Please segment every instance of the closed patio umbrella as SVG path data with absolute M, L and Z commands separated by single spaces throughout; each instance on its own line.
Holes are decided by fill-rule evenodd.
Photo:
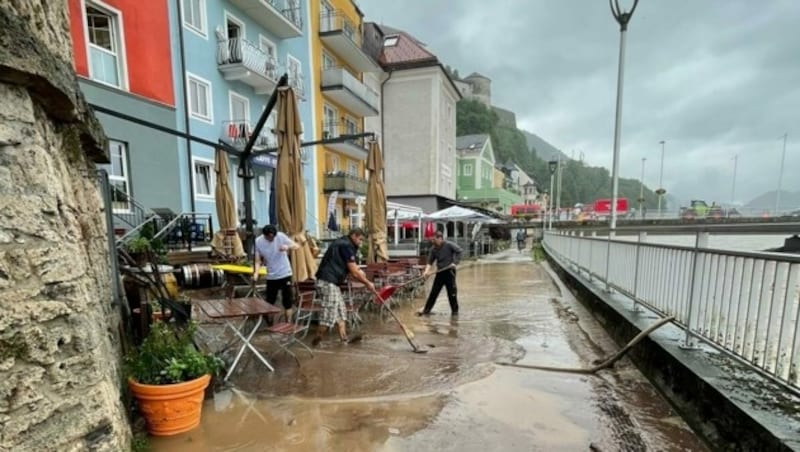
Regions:
M 302 128 L 295 95 L 292 88 L 279 88 L 277 105 L 278 115 L 275 129 L 278 142 L 278 152 L 276 174 L 276 199 L 279 228 L 301 247 L 290 252 L 293 275 L 296 281 L 303 281 L 313 277 L 316 272 L 316 264 L 305 232 L 306 198 L 300 155 L 300 136 Z
M 235 205 L 232 192 L 229 183 L 229 171 L 227 155 L 223 150 L 218 148 L 215 152 L 215 170 L 216 174 L 215 201 L 218 220 L 220 229 L 215 233 L 212 243 L 212 247 L 222 252 L 226 255 L 237 259 L 245 255 L 242 243 L 236 229 L 237 225 L 237 218 Z
M 367 168 L 370 173 L 368 182 L 365 212 L 365 221 L 369 238 L 369 249 L 367 259 L 367 263 L 384 262 L 388 261 L 387 234 L 387 209 L 385 189 L 382 177 L 382 172 L 384 168 L 382 154 L 377 141 L 371 141 L 367 161 Z

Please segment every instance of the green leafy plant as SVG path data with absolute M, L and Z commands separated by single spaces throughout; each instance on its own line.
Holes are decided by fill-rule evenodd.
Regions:
M 192 380 L 207 374 L 216 374 L 222 367 L 222 361 L 218 358 L 200 351 L 195 347 L 192 340 L 197 328 L 196 324 L 190 323 L 185 327 L 173 327 L 164 322 L 156 322 L 151 327 L 150 333 L 144 340 L 139 348 L 126 358 L 126 366 L 130 377 L 141 384 L 159 385 L 179 383 Z
M 132 239 L 126 245 L 128 252 L 133 254 L 138 253 L 145 253 L 153 250 L 153 248 L 150 240 L 143 236 L 139 236 Z

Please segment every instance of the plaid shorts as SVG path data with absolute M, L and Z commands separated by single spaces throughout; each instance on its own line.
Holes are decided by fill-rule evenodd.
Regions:
M 333 326 L 337 321 L 346 321 L 346 307 L 344 298 L 340 288 L 336 285 L 326 281 L 317 279 L 316 284 L 316 288 L 321 297 L 322 314 L 319 320 L 319 324 L 329 327 Z

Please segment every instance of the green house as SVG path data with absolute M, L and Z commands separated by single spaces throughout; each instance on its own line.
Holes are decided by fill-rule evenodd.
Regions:
M 457 161 L 457 185 L 456 189 L 458 201 L 464 204 L 478 206 L 504 214 L 510 214 L 510 205 L 522 203 L 522 199 L 519 194 L 513 193 L 494 183 L 495 157 L 490 136 L 485 134 L 458 136 L 456 141 Z

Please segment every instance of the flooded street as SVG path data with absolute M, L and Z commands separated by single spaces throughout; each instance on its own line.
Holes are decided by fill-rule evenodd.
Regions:
M 595 376 L 541 371 L 499 366 L 494 363 L 514 361 L 530 364 L 583 367 L 619 349 L 581 306 L 552 282 L 545 268 L 513 249 L 461 268 L 458 275 L 460 318 L 451 320 L 444 290 L 430 318 L 418 318 L 412 314 L 425 300 L 404 301 L 395 311 L 416 334 L 418 342 L 430 350 L 427 354 L 413 354 L 395 322 L 381 320 L 376 314 L 365 314 L 364 339 L 360 344 L 340 345 L 332 340 L 315 349 L 315 357 L 299 351 L 301 366 L 280 353 L 271 358 L 277 370 L 272 374 L 253 358 L 230 378 L 234 388 L 222 389 L 205 402 L 201 426 L 190 433 L 171 438 L 150 439 L 154 451 L 482 451 L 495 449 L 506 451 L 577 451 L 706 450 L 702 443 L 627 359 Z M 269 340 L 259 339 L 256 343 L 269 350 Z

